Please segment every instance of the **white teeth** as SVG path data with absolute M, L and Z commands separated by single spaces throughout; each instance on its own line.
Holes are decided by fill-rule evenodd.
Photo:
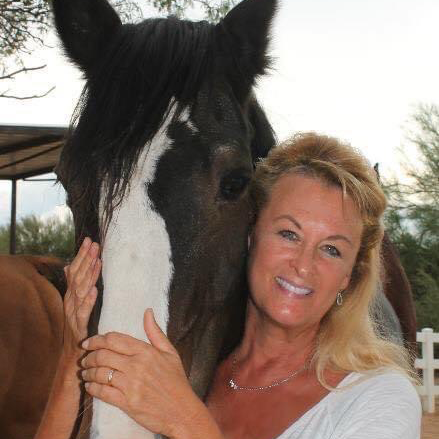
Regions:
M 308 288 L 299 287 L 292 284 L 291 284 L 282 278 L 278 277 L 275 277 L 276 280 L 278 284 L 289 291 L 299 295 L 305 295 L 309 294 L 313 291 L 312 290 Z

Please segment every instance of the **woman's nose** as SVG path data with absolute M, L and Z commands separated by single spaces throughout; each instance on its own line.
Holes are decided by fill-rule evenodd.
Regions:
M 292 256 L 290 262 L 291 267 L 296 271 L 299 276 L 303 278 L 309 276 L 313 269 L 314 261 L 314 253 L 312 249 L 304 247 L 305 246 L 301 246 L 297 250 Z

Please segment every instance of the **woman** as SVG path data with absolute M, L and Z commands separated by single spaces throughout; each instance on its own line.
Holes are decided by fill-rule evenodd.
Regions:
M 210 439 L 231 438 L 272 439 L 313 438 L 382 438 L 419 439 L 421 410 L 418 397 L 410 379 L 412 375 L 405 350 L 377 336 L 370 310 L 379 274 L 379 251 L 383 230 L 381 218 L 387 203 L 373 171 L 361 155 L 335 139 L 310 133 L 299 135 L 279 146 L 257 168 L 252 188 L 258 216 L 249 238 L 248 274 L 250 293 L 243 339 L 233 353 L 218 367 L 205 405 L 199 400 L 190 387 L 177 352 L 155 322 L 151 309 L 145 313 L 144 325 L 150 344 L 116 333 L 92 337 L 82 343 L 82 351 L 76 344 L 85 338 L 88 319 L 96 297 L 95 283 L 99 273 L 98 245 L 86 240 L 67 272 L 70 288 L 65 300 L 67 322 L 64 350 L 49 403 L 37 439 L 56 437 L 68 437 L 75 421 L 71 417 L 78 405 L 79 395 L 76 361 L 88 351 L 81 364 L 83 378 L 88 393 L 120 408 L 146 428 L 175 439 L 196 438 Z

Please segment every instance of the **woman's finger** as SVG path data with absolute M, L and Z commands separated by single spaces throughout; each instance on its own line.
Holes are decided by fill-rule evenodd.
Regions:
M 107 368 L 118 370 L 122 372 L 127 369 L 127 357 L 124 356 L 106 349 L 102 349 L 90 352 L 81 362 L 81 364 L 84 369 L 100 367 L 109 367 Z
M 81 263 L 76 271 L 77 272 L 72 273 L 71 278 L 72 288 L 77 289 L 85 283 L 87 285 L 89 284 L 91 275 L 93 272 L 93 267 L 99 253 L 99 246 L 97 243 L 93 242 L 89 248 L 88 252 L 82 259 Z
M 150 307 L 144 312 L 144 329 L 146 334 L 152 345 L 159 350 L 167 353 L 174 354 L 177 352 L 175 348 L 161 329 L 154 318 L 153 311 Z
M 76 311 L 77 319 L 78 323 L 78 327 L 86 331 L 91 313 L 93 308 L 95 304 L 98 293 L 97 288 L 93 286 Z
M 79 307 L 82 302 L 92 287 L 91 280 L 94 270 L 96 259 L 91 262 L 89 267 L 87 268 L 87 272 L 80 278 L 76 277 L 73 282 L 72 288 L 74 291 L 76 302 L 76 307 Z
M 68 267 L 69 274 L 75 274 L 80 265 L 83 259 L 86 255 L 92 243 L 91 239 L 89 237 L 85 237 L 81 245 L 77 254 L 72 262 Z
M 110 332 L 104 335 L 96 335 L 91 337 L 83 342 L 82 347 L 87 350 L 94 351 L 100 349 L 106 349 L 124 355 L 134 355 L 143 351 L 148 348 L 149 345 L 143 341 L 137 339 L 128 335 L 116 332 Z
M 100 259 L 98 257 L 95 262 L 94 267 L 90 280 L 90 287 L 91 287 L 95 286 L 100 274 L 102 263 Z
M 108 385 L 103 384 L 99 384 L 95 382 L 87 382 L 85 386 L 86 391 L 92 396 L 97 398 L 105 402 L 115 406 L 123 410 L 126 406 L 126 402 L 125 397 L 121 390 L 115 387 Z
M 124 387 L 124 383 L 123 374 L 117 370 L 104 367 L 97 368 L 84 369 L 81 373 L 83 380 L 87 382 L 94 382 L 99 384 L 110 385 L 119 389 L 123 391 Z

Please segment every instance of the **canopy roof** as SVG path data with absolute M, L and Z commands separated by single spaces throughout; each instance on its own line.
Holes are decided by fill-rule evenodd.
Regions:
M 58 161 L 62 148 L 68 127 L 60 126 L 0 125 L 0 180 L 16 180 L 52 172 L 54 167 Z

